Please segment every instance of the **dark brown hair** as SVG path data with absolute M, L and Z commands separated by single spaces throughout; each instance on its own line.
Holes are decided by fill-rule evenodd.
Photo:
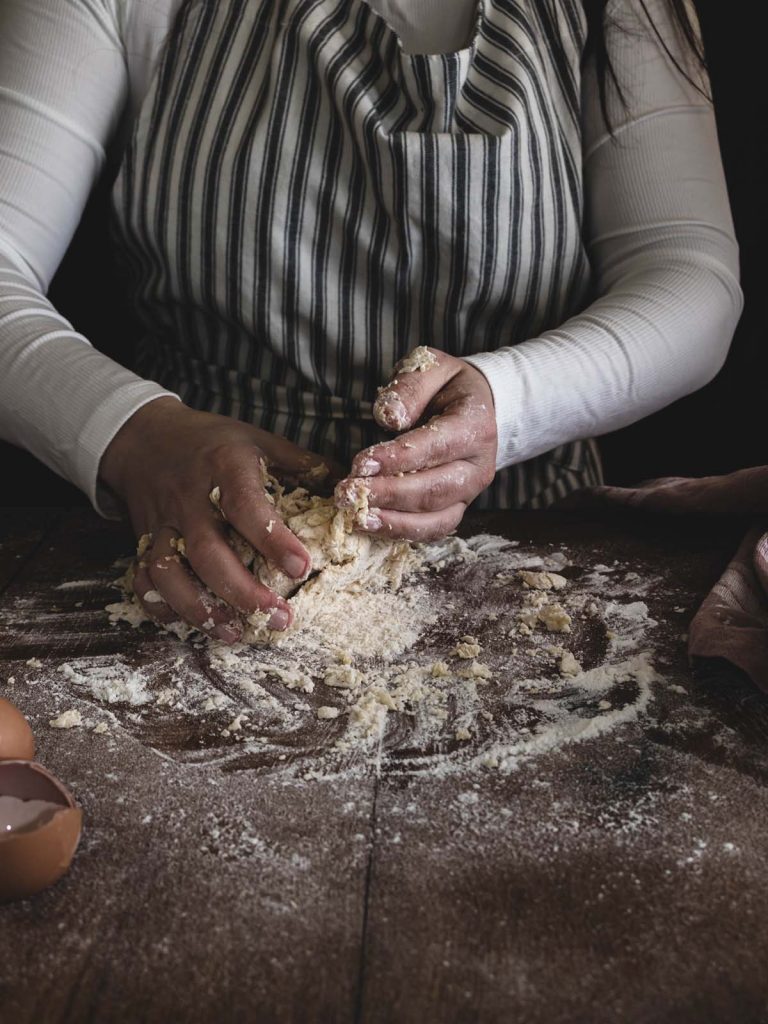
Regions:
M 584 0 L 584 7 L 587 20 L 587 38 L 584 58 L 594 55 L 601 107 L 606 124 L 610 127 L 607 98 L 609 84 L 615 91 L 622 105 L 626 106 L 625 96 L 615 69 L 612 65 L 606 42 L 606 35 L 610 28 L 610 17 L 607 11 L 608 0 Z M 689 12 L 689 7 L 685 0 L 663 0 L 667 5 L 683 46 L 683 51 L 687 50 L 694 66 L 706 71 L 706 59 L 702 41 Z M 691 66 L 685 67 L 677 56 L 671 52 L 668 43 L 654 22 L 645 0 L 637 0 L 652 27 L 661 45 L 677 69 L 700 92 L 704 93 L 702 86 L 691 77 Z

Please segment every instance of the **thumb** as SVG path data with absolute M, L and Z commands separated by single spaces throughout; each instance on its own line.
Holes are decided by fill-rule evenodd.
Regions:
M 381 389 L 373 407 L 373 416 L 378 425 L 387 430 L 398 432 L 412 428 L 423 415 L 433 398 L 461 369 L 461 361 L 440 350 L 419 346 L 396 365 L 391 381 Z

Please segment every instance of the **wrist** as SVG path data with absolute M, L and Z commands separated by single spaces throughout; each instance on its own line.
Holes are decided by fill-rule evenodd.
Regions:
M 131 464 L 144 455 L 151 444 L 157 442 L 157 432 L 169 418 L 179 414 L 185 407 L 175 398 L 168 396 L 161 396 L 144 405 L 129 417 L 116 433 L 105 450 L 100 461 L 98 474 L 99 482 L 120 498 L 125 498 L 125 481 Z

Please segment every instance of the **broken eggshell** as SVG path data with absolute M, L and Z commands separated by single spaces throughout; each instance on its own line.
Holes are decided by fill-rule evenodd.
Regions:
M 31 728 L 21 711 L 7 700 L 0 698 L 0 761 L 9 760 L 33 760 L 35 753 L 35 744 Z
M 0 762 L 0 797 L 16 798 L 10 801 L 0 801 L 0 902 L 28 897 L 54 884 L 68 870 L 78 845 L 82 826 L 82 812 L 67 789 L 41 765 L 29 761 L 11 760 Z M 29 821 L 21 822 L 23 807 L 18 801 L 40 801 Z M 4 804 L 12 804 L 16 811 L 2 810 Z

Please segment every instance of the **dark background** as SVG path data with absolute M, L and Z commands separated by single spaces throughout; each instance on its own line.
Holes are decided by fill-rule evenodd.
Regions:
M 601 440 L 608 481 L 625 484 L 660 475 L 708 475 L 767 462 L 765 414 L 768 382 L 768 324 L 765 273 L 768 263 L 763 254 L 766 219 L 768 100 L 762 35 L 755 21 L 755 8 L 713 0 L 699 0 L 698 7 L 707 52 L 722 152 L 741 255 L 745 307 L 726 366 L 709 386 L 639 423 Z M 122 362 L 130 360 L 130 338 L 120 330 L 125 321 L 105 260 L 97 255 L 106 247 L 108 184 L 106 180 L 96 191 L 50 291 L 51 300 L 96 346 Z M 53 505 L 86 503 L 85 497 L 26 454 L 9 445 L 0 444 L 0 478 L 13 484 L 3 489 L 2 504 Z

